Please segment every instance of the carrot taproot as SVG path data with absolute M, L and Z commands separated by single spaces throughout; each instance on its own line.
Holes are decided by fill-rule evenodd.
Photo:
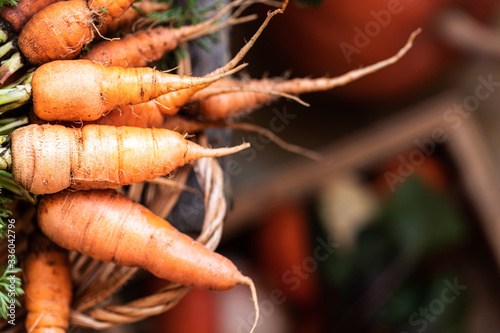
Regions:
M 58 1 L 37 12 L 24 26 L 19 35 L 18 44 L 20 49 L 29 62 L 35 65 L 39 65 L 56 60 L 66 60 L 73 59 L 80 54 L 83 49 L 95 36 L 94 30 L 97 22 L 97 26 L 108 24 L 111 19 L 119 16 L 118 13 L 123 13 L 132 4 L 134 0 L 120 0 L 94 1 L 88 4 L 83 0 Z
M 242 91 L 219 93 L 234 87 L 242 87 L 248 90 L 255 89 L 282 92 L 290 94 L 300 94 L 312 92 L 329 90 L 349 83 L 362 77 L 373 73 L 398 61 L 409 51 L 416 36 L 420 33 L 420 28 L 412 33 L 404 47 L 399 50 L 394 56 L 369 66 L 351 71 L 338 77 L 330 78 L 299 78 L 288 80 L 278 80 L 272 79 L 252 80 L 245 82 L 240 82 L 230 79 L 226 79 L 218 84 L 197 92 L 191 99 L 191 107 L 198 114 L 208 119 L 215 120 L 225 120 L 233 118 L 246 112 L 248 112 L 273 100 L 277 96 L 265 92 L 249 91 Z
M 211 33 L 218 29 L 240 22 L 241 21 L 231 18 L 227 22 L 217 25 L 214 30 L 214 24 L 233 7 L 241 4 L 244 0 L 239 0 L 229 4 L 223 8 L 212 18 L 198 24 L 183 26 L 179 28 L 173 28 L 160 26 L 152 29 L 142 30 L 132 34 L 129 34 L 118 40 L 112 40 L 104 41 L 93 46 L 83 58 L 108 66 L 131 67 L 143 67 L 154 61 L 161 59 L 167 53 L 176 49 L 180 44 L 203 35 Z
M 72 293 L 71 276 L 69 262 L 67 256 L 67 251 L 59 247 L 37 231 L 29 238 L 30 250 L 24 261 L 25 291 L 25 306 L 27 311 L 27 315 L 25 321 L 25 327 L 27 332 L 39 333 L 43 332 L 64 333 L 69 326 L 70 304 L 72 297 Z
M 37 12 L 49 5 L 60 0 L 21 0 L 14 6 L 6 6 L 0 10 L 0 17 L 1 21 L 5 22 L 14 33 L 19 33 L 21 29 L 32 16 Z
M 92 14 L 84 0 L 72 0 L 56 2 L 37 12 L 25 25 L 19 34 L 18 43 L 20 50 L 30 63 L 38 65 L 59 59 L 63 60 L 68 59 L 72 59 L 79 55 L 81 51 L 94 37 L 93 19 Z
M 115 188 L 168 174 L 176 168 L 195 160 L 206 157 L 216 157 L 234 153 L 249 147 L 247 143 L 235 147 L 212 149 L 206 148 L 186 139 L 178 132 L 161 129 L 150 129 L 130 127 L 118 127 L 102 125 L 87 125 L 81 128 L 69 128 L 59 125 L 40 125 L 32 124 L 15 130 L 11 137 L 12 170 L 13 180 L 31 193 L 38 194 L 54 193 L 69 188 L 81 190 Z
M 147 270 L 157 277 L 188 286 L 202 289 L 227 290 L 239 284 L 248 285 L 251 289 L 256 315 L 252 332 L 255 328 L 259 315 L 256 291 L 252 279 L 243 275 L 229 259 L 210 250 L 190 237 L 181 233 L 167 222 L 139 204 L 112 190 L 95 190 L 91 191 L 62 192 L 43 196 L 40 200 L 38 208 L 38 224 L 46 236 L 61 247 L 79 252 L 98 260 L 126 266 L 137 266 Z
M 170 7 L 169 3 L 146 1 L 141 1 L 134 4 L 134 6 L 126 10 L 122 15 L 117 18 L 106 23 L 101 25 L 98 29 L 101 35 L 105 35 L 111 32 L 114 32 L 119 30 L 122 32 L 129 32 L 133 30 L 136 23 L 138 23 L 138 20 L 142 19 L 147 22 L 153 23 L 153 20 L 146 20 L 146 15 L 157 12 L 166 11 Z
M 32 84 L 33 108 L 38 117 L 44 120 L 89 121 L 97 119 L 104 114 L 121 105 L 136 104 L 142 103 L 176 90 L 184 89 L 199 85 L 204 85 L 232 74 L 246 66 L 245 63 L 234 69 L 218 75 L 199 77 L 182 76 L 164 73 L 150 68 L 135 68 L 105 67 L 87 60 L 70 60 L 66 61 L 54 61 L 40 66 L 33 75 Z

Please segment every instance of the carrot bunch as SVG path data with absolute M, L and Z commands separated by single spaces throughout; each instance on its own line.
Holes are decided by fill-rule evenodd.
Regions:
M 289 1 L 284 1 L 281 8 L 269 13 L 259 29 L 234 58 L 218 69 L 199 77 L 177 75 L 146 67 L 180 44 L 230 25 L 249 20 L 239 16 L 249 0 L 238 0 L 225 7 L 212 18 L 198 24 L 178 28 L 160 27 L 130 33 L 119 40 L 109 40 L 96 44 L 80 59 L 75 59 L 96 36 L 131 25 L 139 16 L 129 8 L 134 0 L 71 0 L 58 2 L 53 0 L 38 6 L 33 5 L 33 12 L 17 24 L 19 48 L 30 64 L 40 66 L 5 88 L 5 111 L 31 99 L 36 123 L 13 130 L 4 128 L 10 143 L 0 146 L 0 165 L 12 172 L 12 182 L 23 190 L 38 196 L 37 222 L 44 235 L 35 237 L 30 254 L 25 258 L 27 309 L 26 329 L 63 331 L 67 328 L 72 289 L 65 249 L 79 252 L 100 261 L 142 268 L 161 278 L 190 287 L 223 290 L 242 284 L 250 287 L 256 314 L 252 332 L 258 323 L 259 311 L 253 280 L 241 273 L 231 261 L 176 230 L 172 225 L 146 208 L 113 190 L 119 187 L 167 175 L 177 168 L 200 158 L 224 156 L 248 148 L 249 144 L 226 148 L 209 149 L 187 139 L 178 131 L 195 132 L 209 126 L 223 126 L 224 122 L 279 96 L 291 97 L 307 92 L 331 89 L 372 73 L 399 60 L 409 49 L 416 33 L 411 36 L 406 46 L 395 56 L 374 65 L 351 72 L 339 78 L 299 79 L 287 81 L 266 80 L 243 82 L 226 78 L 247 65 L 239 63 L 254 44 L 273 16 L 284 11 Z M 144 12 L 166 10 L 164 4 L 143 2 L 137 5 Z M 188 121 L 178 114 L 188 107 L 199 118 L 195 121 Z M 229 10 L 242 5 L 226 22 L 217 23 Z M 38 292 L 44 286 L 52 292 Z

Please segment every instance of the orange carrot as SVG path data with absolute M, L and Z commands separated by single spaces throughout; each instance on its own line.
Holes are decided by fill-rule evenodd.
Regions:
M 73 60 L 69 61 L 54 61 L 43 65 L 35 71 L 32 82 L 34 111 L 41 119 L 49 121 L 56 120 L 78 121 L 82 120 L 89 121 L 97 119 L 118 106 L 132 104 L 139 104 L 173 91 L 206 84 L 232 74 L 246 65 L 241 65 L 235 69 L 221 74 L 208 77 L 193 77 L 168 74 L 149 68 L 135 68 L 105 67 L 87 60 Z
M 12 167 L 13 181 L 35 194 L 55 193 L 69 187 L 77 190 L 114 188 L 166 175 L 176 168 L 203 157 L 216 157 L 234 153 L 249 147 L 248 143 L 236 147 L 213 149 L 205 148 L 185 139 L 178 132 L 161 129 L 147 129 L 131 127 L 119 127 L 100 125 L 88 125 L 81 128 L 69 128 L 59 125 L 32 125 L 15 129 L 11 137 Z
M 88 0 L 88 8 L 97 16 L 97 20 L 99 23 L 99 25 L 105 25 L 124 14 L 127 11 L 134 1 L 135 0 Z
M 25 289 L 25 305 L 27 312 L 25 323 L 26 332 L 43 332 L 64 333 L 69 326 L 70 306 L 72 295 L 71 277 L 70 268 L 67 256 L 67 252 L 56 245 L 49 240 L 37 231 L 34 236 L 30 237 L 30 252 L 27 256 L 24 263 Z
M 52 61 L 73 59 L 80 54 L 82 50 L 94 37 L 95 20 L 98 26 L 106 24 L 113 18 L 118 17 L 132 4 L 134 0 L 106 1 L 93 1 L 89 3 L 91 10 L 84 0 L 72 0 L 53 3 L 39 11 L 25 24 L 19 35 L 18 44 L 20 49 L 29 62 L 35 65 L 40 65 Z
M 156 12 L 165 11 L 169 8 L 169 4 L 165 3 L 146 1 L 141 1 L 134 4 L 134 7 L 131 7 L 125 11 L 123 15 L 100 26 L 99 29 L 100 34 L 103 35 L 119 30 L 122 32 L 128 32 L 132 31 L 134 26 L 141 17 L 144 21 L 148 21 L 144 15 Z
M 83 0 L 72 0 L 70 1 L 62 1 L 51 4 L 35 14 L 26 24 L 19 35 L 18 44 L 21 51 L 31 64 L 38 65 L 58 59 L 72 59 L 79 55 L 81 51 L 94 37 L 92 14 Z
M 114 191 L 64 191 L 56 194 L 43 196 L 40 200 L 38 211 L 38 224 L 47 237 L 62 247 L 82 253 L 95 259 L 127 266 L 137 266 L 147 270 L 158 277 L 191 287 L 218 290 L 227 290 L 238 284 L 248 285 L 251 289 L 256 313 L 253 331 L 258 320 L 259 312 L 255 288 L 252 280 L 242 274 L 230 260 L 210 250 L 186 235 L 179 232 L 166 221 L 155 215 L 149 210 Z
M 275 80 L 269 79 L 255 80 L 251 80 L 247 82 L 239 82 L 227 79 L 220 83 L 215 87 L 213 86 L 197 92 L 191 99 L 197 114 L 212 120 L 225 120 L 230 119 L 256 108 L 275 99 L 277 95 L 273 95 L 266 92 L 248 91 L 243 91 L 220 93 L 221 91 L 230 90 L 235 87 L 241 87 L 248 90 L 263 90 L 281 92 L 291 94 L 300 94 L 304 93 L 328 90 L 347 84 L 362 77 L 375 72 L 396 62 L 408 52 L 412 45 L 414 38 L 420 33 L 420 29 L 412 33 L 407 43 L 397 54 L 392 57 L 367 67 L 351 71 L 341 76 L 333 78 L 318 78 L 314 79 L 306 78 L 300 78 L 289 80 Z
M 239 0 L 231 3 L 220 10 L 218 14 L 212 18 L 204 22 L 195 25 L 183 26 L 179 28 L 161 27 L 140 31 L 133 34 L 129 34 L 118 40 L 111 40 L 102 42 L 92 47 L 89 51 L 83 58 L 108 66 L 131 67 L 143 67 L 154 61 L 159 60 L 167 53 L 174 50 L 182 43 L 214 31 L 213 26 L 225 13 L 233 7 L 240 4 L 243 0 Z M 232 19 L 224 24 L 220 24 L 215 28 L 218 29 L 234 23 Z
M 159 113 L 170 115 L 176 114 L 189 100 L 195 93 L 201 89 L 205 88 L 208 84 L 177 91 L 158 97 L 154 100 L 146 103 L 134 105 L 133 107 L 129 106 L 123 106 L 118 108 L 117 112 L 113 112 L 109 114 L 109 119 L 104 119 L 95 123 L 106 124 L 119 126 L 136 124 L 136 120 L 145 127 L 158 127 Z M 254 44 L 269 22 L 272 17 L 278 13 L 283 13 L 287 6 L 288 0 L 286 0 L 281 8 L 269 13 L 263 23 L 258 30 L 246 44 L 242 48 L 233 59 L 223 66 L 208 74 L 208 76 L 219 75 L 231 70 L 239 63 Z M 119 119 L 118 115 L 135 117 L 135 119 Z M 143 120 L 138 121 L 137 118 L 143 118 Z
M 43 8 L 59 0 L 21 0 L 14 6 L 6 6 L 0 10 L 0 17 L 3 22 L 7 23 L 13 32 L 17 34 L 26 23 L 35 13 L 39 11 Z

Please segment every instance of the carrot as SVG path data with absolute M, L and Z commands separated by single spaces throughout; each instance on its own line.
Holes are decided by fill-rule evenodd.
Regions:
M 65 332 L 69 325 L 70 305 L 72 294 L 71 277 L 70 268 L 67 256 L 67 252 L 53 243 L 40 233 L 36 231 L 35 235 L 30 237 L 30 252 L 27 256 L 24 263 L 26 304 L 25 305 L 27 312 L 25 323 L 26 332 L 46 332 L 61 333 Z
M 217 87 L 213 87 L 207 88 L 196 93 L 191 99 L 192 106 L 196 111 L 196 113 L 208 119 L 215 120 L 225 120 L 233 118 L 246 112 L 248 112 L 273 100 L 277 96 L 267 93 L 252 91 L 245 91 L 222 93 L 219 92 L 228 90 L 228 88 L 241 87 L 248 89 L 275 91 L 291 94 L 300 94 L 312 92 L 329 90 L 339 86 L 342 86 L 369 74 L 373 73 L 396 62 L 404 56 L 412 46 L 414 38 L 420 33 L 420 28 L 412 33 L 406 45 L 395 55 L 387 59 L 363 68 L 351 71 L 341 76 L 332 78 L 298 78 L 290 80 L 275 80 L 271 79 L 253 80 L 246 82 L 238 82 L 234 80 L 227 79 L 218 83 Z
M 42 119 L 47 121 L 58 120 L 77 121 L 84 120 L 89 121 L 97 119 L 118 106 L 143 103 L 169 92 L 209 83 L 231 74 L 246 66 L 242 65 L 235 69 L 221 74 L 208 77 L 193 77 L 168 74 L 149 68 L 134 68 L 126 69 L 118 67 L 105 67 L 87 60 L 73 60 L 69 61 L 54 61 L 43 65 L 35 71 L 32 81 L 32 91 L 34 112 Z
M 135 0 L 88 0 L 88 6 L 91 11 L 96 14 L 99 25 L 105 25 L 114 19 L 118 18 L 126 12 Z
M 243 1 L 239 0 L 229 4 L 219 11 L 217 15 L 210 19 L 195 25 L 183 26 L 179 28 L 161 27 L 140 31 L 133 34 L 129 34 L 118 40 L 111 40 L 102 42 L 92 47 L 89 51 L 83 58 L 108 66 L 131 67 L 143 67 L 154 61 L 159 60 L 167 53 L 174 50 L 182 43 L 209 33 L 214 32 L 213 25 L 229 10 Z M 233 24 L 234 20 L 230 19 L 229 21 L 216 27 L 218 29 Z
M 107 24 L 111 19 L 120 15 L 132 4 L 134 0 L 117 0 L 93 1 L 89 3 L 90 9 L 84 0 L 71 0 L 53 3 L 36 13 L 25 25 L 21 31 L 18 42 L 20 49 L 29 62 L 35 65 L 40 65 L 55 60 L 64 60 L 73 59 L 80 54 L 82 50 L 94 37 L 95 21 L 98 25 Z
M 243 275 L 231 261 L 219 254 L 215 253 L 186 235 L 179 232 L 166 221 L 155 215 L 143 206 L 112 190 L 102 191 L 93 190 L 72 192 L 64 191 L 56 194 L 43 196 L 40 200 L 38 211 L 38 224 L 47 237 L 62 247 L 82 253 L 95 259 L 127 266 L 137 266 L 147 270 L 157 277 L 192 287 L 216 290 L 227 290 L 238 284 L 248 285 L 251 289 L 256 313 L 253 331 L 258 320 L 259 312 L 255 287 L 251 279 Z
M 21 51 L 31 64 L 38 65 L 59 59 L 72 59 L 79 55 L 81 51 L 94 37 L 93 19 L 92 14 L 83 0 L 73 0 L 69 1 L 62 1 L 51 4 L 35 14 L 26 24 L 19 35 L 18 44 Z
M 136 24 L 140 18 L 145 19 L 143 20 L 148 21 L 144 15 L 156 12 L 165 11 L 169 8 L 169 4 L 165 3 L 146 1 L 141 1 L 136 3 L 135 3 L 133 9 L 132 7 L 126 10 L 123 15 L 102 25 L 99 29 L 100 34 L 102 35 L 119 30 L 122 32 L 130 32 L 133 28 L 134 24 Z
M 149 102 L 132 106 L 120 106 L 117 111 L 109 114 L 109 119 L 104 119 L 95 122 L 101 124 L 106 124 L 118 126 L 137 124 L 142 124 L 142 127 L 158 127 L 160 119 L 159 113 L 170 115 L 176 114 L 189 100 L 197 91 L 206 87 L 209 83 L 177 91 L 158 97 L 154 100 Z M 218 75 L 231 70 L 239 63 L 254 44 L 269 22 L 272 17 L 278 13 L 283 13 L 287 6 L 288 0 L 286 0 L 281 8 L 269 13 L 264 21 L 258 30 L 246 44 L 242 48 L 233 59 L 232 59 L 225 65 L 208 74 L 208 76 Z M 129 117 L 129 115 L 134 119 L 120 119 L 118 115 Z M 141 121 L 136 118 L 143 118 Z
M 42 9 L 59 0 L 21 0 L 14 6 L 6 6 L 0 10 L 0 19 L 7 24 L 12 31 L 17 34 L 26 23 L 34 14 Z
M 168 174 L 176 168 L 195 160 L 205 157 L 216 157 L 234 153 L 249 147 L 248 143 L 236 147 L 213 149 L 205 148 L 185 139 L 182 135 L 174 131 L 159 129 L 147 129 L 131 127 L 119 127 L 100 125 L 88 125 L 81 128 L 69 128 L 59 125 L 32 125 L 15 129 L 11 137 L 12 171 L 14 181 L 30 192 L 36 194 L 54 193 L 70 187 L 78 190 L 115 188 Z

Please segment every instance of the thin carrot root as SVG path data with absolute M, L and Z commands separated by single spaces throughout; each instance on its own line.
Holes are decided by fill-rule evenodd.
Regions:
M 219 88 L 210 88 L 205 90 L 201 90 L 191 97 L 190 102 L 193 103 L 192 108 L 198 114 L 209 120 L 228 120 L 253 110 L 272 101 L 275 96 L 268 94 L 249 90 L 256 89 L 260 89 L 276 91 L 294 95 L 298 95 L 306 93 L 329 90 L 344 85 L 380 70 L 399 61 L 411 48 L 416 37 L 422 30 L 417 28 L 410 36 L 405 46 L 398 51 L 394 56 L 369 66 L 351 71 L 338 77 L 330 78 L 325 77 L 312 79 L 310 78 L 299 78 L 288 80 L 273 80 L 269 79 L 255 80 L 240 83 L 230 80 L 226 80 L 227 86 L 244 87 L 250 91 L 245 91 L 213 95 Z
M 249 333 L 253 333 L 258 323 L 260 315 L 260 311 L 258 301 L 256 288 L 254 283 L 252 279 L 246 276 L 242 276 L 238 280 L 240 284 L 246 285 L 250 287 L 252 297 L 252 301 L 254 306 L 255 312 L 255 319 L 252 327 Z

